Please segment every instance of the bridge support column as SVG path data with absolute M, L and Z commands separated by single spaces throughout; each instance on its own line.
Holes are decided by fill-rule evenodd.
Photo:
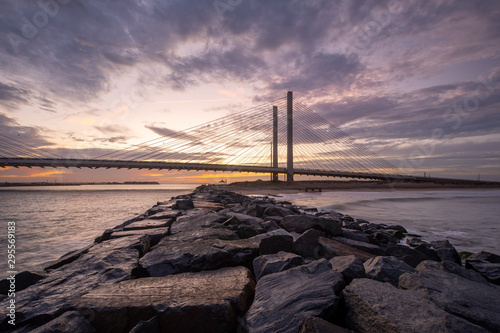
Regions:
M 293 94 L 291 90 L 287 94 L 287 182 L 293 182 L 294 178 L 293 163 Z
M 272 167 L 277 169 L 278 165 L 278 110 L 277 106 L 273 106 L 273 137 L 272 158 Z M 278 174 L 279 173 L 276 172 L 272 173 L 272 181 L 277 182 L 278 180 Z

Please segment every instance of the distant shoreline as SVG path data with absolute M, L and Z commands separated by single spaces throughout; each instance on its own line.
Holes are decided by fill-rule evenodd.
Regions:
M 397 191 L 420 190 L 442 190 L 465 189 L 500 189 L 500 183 L 497 185 L 463 185 L 427 183 L 393 182 L 375 181 L 297 181 L 292 183 L 282 182 L 277 183 L 268 181 L 246 182 L 240 182 L 223 185 L 209 185 L 215 188 L 222 188 L 226 190 L 246 195 L 252 194 L 261 195 L 294 194 L 292 193 L 307 192 L 340 191 Z
M 75 182 L 63 183 L 65 182 L 59 183 L 21 183 L 23 182 L 17 183 L 0 183 L 0 187 L 8 187 L 31 186 L 71 186 L 94 185 L 159 185 L 160 183 L 155 181 L 139 182 L 132 181 L 130 182 Z

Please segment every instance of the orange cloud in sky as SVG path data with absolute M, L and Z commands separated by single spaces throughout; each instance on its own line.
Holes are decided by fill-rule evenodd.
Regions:
M 27 174 L 21 175 L 0 175 L 0 178 L 25 178 L 46 177 L 56 177 L 60 175 L 69 174 L 73 174 L 73 172 L 66 170 L 54 170 L 43 172 L 37 172 L 33 170 L 34 173 L 31 172 Z

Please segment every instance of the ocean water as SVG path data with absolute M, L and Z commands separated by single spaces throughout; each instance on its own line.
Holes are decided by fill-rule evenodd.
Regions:
M 82 248 L 92 243 L 94 239 L 102 234 L 104 230 L 115 226 L 144 212 L 159 201 L 165 201 L 174 196 L 191 192 L 197 186 L 192 184 L 162 184 L 160 185 L 102 185 L 27 187 L 5 188 L 0 189 L 0 279 L 5 278 L 7 269 L 7 226 L 10 221 L 15 222 L 16 232 L 15 254 L 16 264 L 15 268 L 19 272 L 26 270 L 40 270 L 49 262 L 57 259 L 62 255 L 70 251 Z
M 0 189 L 0 279 L 7 277 L 7 226 L 9 221 L 16 222 L 16 269 L 19 273 L 24 270 L 40 270 L 49 262 L 72 250 L 83 248 L 88 245 L 105 230 L 143 213 L 159 201 L 165 201 L 174 196 L 191 192 L 197 186 L 192 184 L 182 185 L 107 185 L 55 187 L 31 187 Z M 311 206 L 326 210 L 334 210 L 358 218 L 362 218 L 375 223 L 400 224 L 410 232 L 422 235 L 427 240 L 448 239 L 460 252 L 465 250 L 473 252 L 484 250 L 500 254 L 500 190 L 448 190 L 446 191 L 390 191 L 378 192 L 342 191 L 332 192 L 287 194 L 281 197 L 298 205 Z
M 424 240 L 429 241 L 447 239 L 460 251 L 478 252 L 482 250 L 500 254 L 500 190 L 472 190 L 390 191 L 339 191 L 333 192 L 286 194 L 281 197 L 298 205 L 312 206 L 324 210 L 332 210 L 349 215 L 354 218 L 361 218 L 373 223 L 398 224 L 406 228 L 409 232 L 423 236 Z

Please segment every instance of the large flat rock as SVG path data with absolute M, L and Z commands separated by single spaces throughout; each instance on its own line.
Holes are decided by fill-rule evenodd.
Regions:
M 167 219 L 174 219 L 182 214 L 181 213 L 181 212 L 177 210 L 166 209 L 166 210 L 159 211 L 153 215 L 148 215 L 148 219 L 164 220 Z
M 290 232 L 303 233 L 309 229 L 316 229 L 324 232 L 330 236 L 338 236 L 342 235 L 342 229 L 340 225 L 339 221 L 331 218 L 320 217 L 316 217 L 308 215 L 289 215 L 284 217 L 280 224 L 281 227 Z
M 240 265 L 250 267 L 253 261 L 259 254 L 259 249 L 260 239 L 223 240 L 217 239 L 208 239 L 189 242 L 170 240 L 165 239 L 148 253 L 140 259 L 139 263 L 142 268 L 146 270 L 149 276 L 163 276 L 185 272 L 195 272 L 203 270 L 209 270 Z
M 484 251 L 480 251 L 480 252 L 475 253 L 468 258 L 468 259 L 473 260 L 485 260 L 491 263 L 499 263 L 500 265 L 500 256 L 489 252 Z
M 138 324 L 140 320 L 147 321 L 156 315 L 161 332 L 228 332 L 235 331 L 237 327 L 237 317 L 241 315 L 249 308 L 254 292 L 254 283 L 249 270 L 243 267 L 236 267 L 196 273 L 185 273 L 172 276 L 145 278 L 126 281 L 101 286 L 73 301 L 73 305 L 82 313 L 91 313 L 90 321 L 100 332 L 127 332 Z
M 388 282 L 392 284 L 397 287 L 399 282 L 399 277 L 403 274 L 407 272 L 415 272 L 415 269 L 404 262 L 397 259 L 397 258 L 390 256 L 379 256 L 368 260 L 363 264 L 367 277 L 376 280 L 383 282 Z
M 386 255 L 395 257 L 413 267 L 415 267 L 421 262 L 427 260 L 432 260 L 432 258 L 425 254 L 421 252 L 404 245 L 399 244 L 395 244 L 389 243 L 386 250 Z
M 452 261 L 458 264 L 461 264 L 461 260 L 459 255 L 455 248 L 454 248 L 448 240 L 441 240 L 439 241 L 433 241 L 431 242 L 431 246 L 436 250 L 437 254 L 442 261 L 443 261 L 447 260 Z
M 319 253 L 321 248 L 319 244 L 319 238 L 322 234 L 321 232 L 315 229 L 310 229 L 306 231 L 293 242 L 293 252 L 305 258 L 314 259 L 320 259 Z
M 472 281 L 459 275 L 443 270 L 434 270 L 430 269 L 413 273 L 408 273 L 404 274 L 400 277 L 399 286 L 402 288 L 416 291 L 427 297 L 440 307 L 448 312 L 466 319 L 476 324 L 494 332 L 500 332 L 500 287 L 491 284 L 487 285 L 483 283 Z
M 219 203 L 211 202 L 207 201 L 203 201 L 195 200 L 194 202 L 193 200 L 194 208 L 200 208 L 209 209 L 215 211 L 222 210 L 223 208 L 221 204 Z
M 150 242 L 146 239 L 135 237 L 123 237 L 115 239 L 104 241 L 89 248 L 74 261 L 52 271 L 37 283 L 16 294 L 16 325 L 30 324 L 41 325 L 50 321 L 70 309 L 70 301 L 81 296 L 101 284 L 118 282 L 132 278 L 132 271 L 137 267 L 140 251 Z M 4 326 L 6 322 L 6 301 L 0 303 L 0 320 Z
M 384 255 L 384 250 L 378 246 L 373 244 L 368 243 L 363 241 L 355 240 L 342 237 L 332 237 L 331 239 L 357 249 L 376 255 Z
M 140 238 L 147 235 L 150 242 L 150 244 L 156 245 L 162 238 L 168 235 L 169 231 L 169 227 L 164 227 L 162 228 L 152 228 L 146 229 L 132 230 L 116 231 L 111 233 L 110 238 L 111 239 L 119 238 L 124 237 L 133 237 Z M 144 249 L 144 251 L 140 253 L 142 255 L 148 251 L 149 251 L 149 247 Z
M 209 227 L 223 222 L 226 218 L 210 210 L 206 209 L 194 209 L 185 213 L 185 215 L 178 217 L 176 221 L 172 224 L 171 231 L 172 235 L 179 233 L 197 229 Z
M 302 266 L 296 267 L 280 273 L 266 275 L 259 280 L 256 289 L 255 300 L 245 316 L 245 327 L 250 333 L 257 332 L 298 332 L 308 316 L 329 316 L 336 308 L 339 299 L 338 294 L 345 285 L 341 274 L 332 270 L 329 262 L 323 259 Z
M 424 261 L 419 264 L 416 268 L 417 271 L 434 270 L 443 270 L 460 276 L 466 279 L 480 283 L 484 284 L 489 285 L 488 281 L 478 273 L 472 270 L 466 268 L 451 261 L 447 261 L 439 262 L 432 261 Z
M 391 284 L 368 279 L 355 279 L 343 292 L 348 312 L 347 319 L 348 325 L 353 331 L 364 333 L 393 333 L 450 332 L 457 333 L 486 332 L 488 331 L 465 320 L 447 313 L 427 298 L 418 292 L 398 289 Z
M 330 258 L 337 256 L 344 256 L 353 255 L 359 258 L 363 262 L 371 258 L 377 257 L 376 255 L 371 253 L 366 252 L 352 247 L 343 243 L 330 239 L 324 237 L 320 237 L 319 242 L 325 252 L 325 257 Z
M 358 241 L 366 243 L 370 243 L 369 237 L 364 232 L 357 230 L 352 230 L 344 228 L 343 227 L 343 232 L 342 237 L 349 239 Z
M 265 221 L 262 218 L 251 216 L 245 214 L 234 212 L 226 212 L 222 213 L 221 211 L 221 215 L 223 215 L 227 217 L 228 218 L 232 218 L 232 217 L 236 218 L 239 222 L 248 225 L 257 226 L 261 226 L 259 225 Z
M 16 292 L 23 290 L 34 284 L 40 280 L 45 276 L 44 272 L 39 272 L 23 271 L 15 275 L 15 286 Z M 11 283 L 11 281 L 6 279 L 2 279 L 4 280 L 0 280 L 0 295 L 8 295 Z
M 170 235 L 163 240 L 169 242 L 174 240 L 177 241 L 192 242 L 197 240 L 216 239 L 230 239 L 234 240 L 239 238 L 235 232 L 228 229 L 222 224 L 226 219 L 226 217 L 206 209 L 192 209 L 194 210 L 189 210 L 187 214 L 178 218 L 170 227 Z
M 365 278 L 366 274 L 363 263 L 360 259 L 353 255 L 347 256 L 341 256 L 335 257 L 329 260 L 330 264 L 332 265 L 332 269 L 342 274 L 346 282 L 349 283 L 356 278 Z
M 215 224 L 208 227 L 204 227 L 195 229 L 189 229 L 169 236 L 163 239 L 159 244 L 166 244 L 169 242 L 174 241 L 193 242 L 198 240 L 217 239 L 231 240 L 235 240 L 239 239 L 237 233 L 228 229 L 220 224 Z
M 44 271 L 51 271 L 55 269 L 59 268 L 72 262 L 76 260 L 84 254 L 88 252 L 88 250 L 94 245 L 92 244 L 80 249 L 74 250 L 67 253 L 63 255 L 58 259 L 48 264 L 44 269 Z
M 125 226 L 123 226 L 122 230 L 126 231 L 133 230 L 137 230 L 155 228 L 161 228 L 168 227 L 173 223 L 174 219 L 172 218 L 160 219 L 156 219 L 148 218 L 131 223 Z
M 298 255 L 287 252 L 282 251 L 275 254 L 262 255 L 254 259 L 253 263 L 254 273 L 257 281 L 264 276 L 269 274 L 281 272 L 294 267 L 302 265 L 305 259 Z
M 477 272 L 490 282 L 500 286 L 500 263 L 493 263 L 485 260 L 477 259 L 466 259 L 466 267 L 473 270 Z
M 270 235 L 269 237 L 265 237 L 261 239 L 260 245 L 259 247 L 259 251 L 261 255 L 271 254 L 275 254 L 281 251 L 292 252 L 294 247 L 294 241 L 292 235 Z

